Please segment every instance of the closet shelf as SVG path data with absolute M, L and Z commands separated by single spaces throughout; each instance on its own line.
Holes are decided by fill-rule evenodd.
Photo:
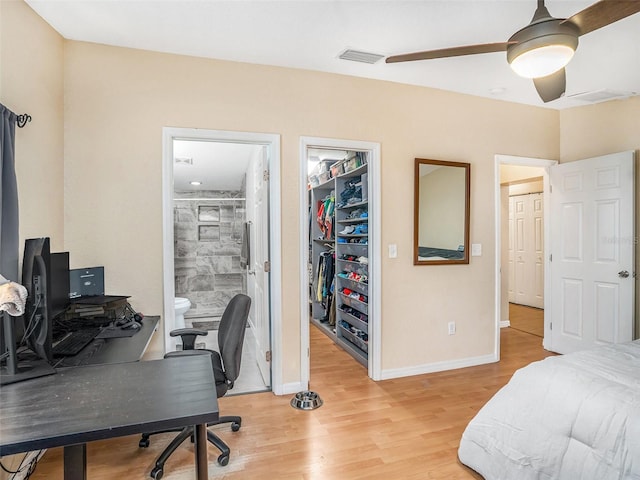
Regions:
M 347 210 L 352 209 L 358 207 L 362 207 L 368 205 L 368 200 L 365 200 L 360 202 L 347 205 L 339 207 L 336 208 L 339 210 Z
M 342 224 L 346 224 L 344 225 L 353 224 L 366 223 L 368 222 L 368 218 L 355 218 L 353 219 L 349 219 L 339 220 L 335 223 Z
M 313 243 L 314 242 L 321 244 L 326 244 L 329 246 L 333 247 L 333 243 L 335 242 L 335 239 L 313 239 Z
M 367 333 L 368 333 L 368 323 L 363 321 L 352 315 L 339 309 L 339 312 L 343 319 L 355 327 Z
M 368 342 L 366 342 L 340 325 L 339 327 L 341 335 L 344 338 L 364 352 L 368 352 Z
M 340 175 L 339 174 L 337 178 L 348 178 L 355 177 L 367 172 L 367 163 L 364 163 L 364 164 L 357 168 L 346 173 Z
M 368 314 L 368 304 L 360 301 L 356 299 L 345 295 L 341 293 L 339 293 L 341 299 L 342 299 L 343 303 L 351 307 L 356 309 L 365 314 Z
M 337 260 L 341 262 L 358 266 L 365 268 L 369 267 L 367 263 L 363 263 L 356 261 L 347 260 L 338 258 Z

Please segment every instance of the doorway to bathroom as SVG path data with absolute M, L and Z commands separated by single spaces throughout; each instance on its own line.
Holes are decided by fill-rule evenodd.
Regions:
M 272 144 L 258 134 L 250 134 L 182 129 L 165 129 L 164 215 L 165 307 L 165 351 L 180 349 L 179 340 L 169 335 L 170 330 L 186 326 L 205 330 L 209 333 L 197 340 L 197 347 L 218 349 L 217 333 L 221 317 L 230 299 L 236 294 L 243 293 L 251 297 L 252 303 L 243 349 L 240 374 L 230 394 L 246 393 L 269 390 L 273 384 L 271 366 L 273 362 L 271 311 L 271 250 L 278 247 L 271 239 L 270 165 L 273 154 Z

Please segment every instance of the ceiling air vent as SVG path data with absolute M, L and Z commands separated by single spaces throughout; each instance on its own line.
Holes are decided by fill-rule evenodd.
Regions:
M 338 57 L 339 59 L 370 64 L 374 64 L 386 56 L 382 55 L 350 49 L 347 49 L 341 53 Z
M 566 96 L 566 98 L 580 101 L 588 103 L 597 103 L 617 99 L 624 99 L 636 95 L 636 92 L 623 92 L 606 89 L 598 90 L 597 91 L 585 92 L 573 95 Z

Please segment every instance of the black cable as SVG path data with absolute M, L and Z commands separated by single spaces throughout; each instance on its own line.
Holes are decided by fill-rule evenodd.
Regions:
M 37 461 L 43 451 L 44 450 L 39 450 L 38 452 L 29 463 L 28 465 L 23 465 L 28 456 L 30 452 L 26 453 L 15 471 L 9 470 L 0 460 L 0 468 L 9 474 L 13 475 L 27 471 L 25 479 L 28 479 L 32 474 L 34 472 Z
M 38 295 L 37 298 L 36 304 L 31 315 L 31 317 L 25 326 L 25 331 L 21 340 L 20 344 L 25 345 L 26 339 L 34 332 L 38 322 L 34 322 L 34 318 L 35 318 L 42 299 L 42 295 Z

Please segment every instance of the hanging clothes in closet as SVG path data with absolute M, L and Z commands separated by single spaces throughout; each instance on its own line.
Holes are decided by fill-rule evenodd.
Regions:
M 316 300 L 321 303 L 325 310 L 325 314 L 321 321 L 328 321 L 332 301 L 334 286 L 335 258 L 335 253 L 332 249 L 321 253 L 318 258 L 318 266 L 317 270 L 318 274 L 315 284 L 316 284 Z
M 333 190 L 329 195 L 322 200 L 318 201 L 317 208 L 316 220 L 322 234 L 321 239 L 328 240 L 333 240 L 333 225 L 335 209 L 335 194 Z

